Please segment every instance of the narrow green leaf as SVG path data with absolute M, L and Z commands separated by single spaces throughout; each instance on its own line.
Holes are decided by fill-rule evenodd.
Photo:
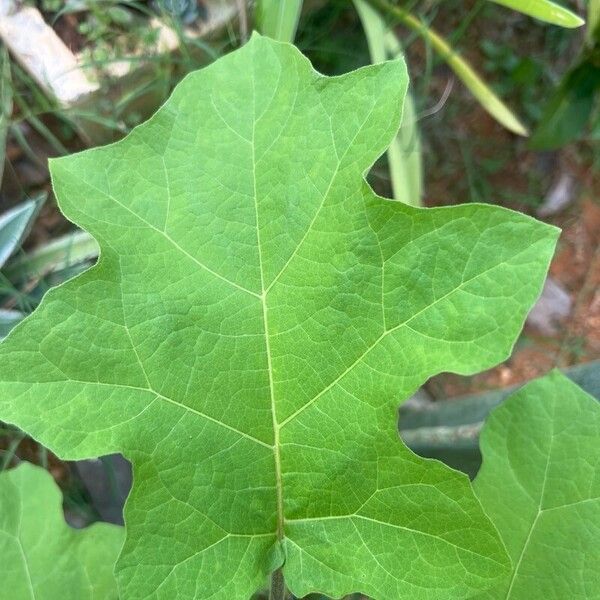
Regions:
M 423 190 L 423 171 L 421 142 L 416 112 L 412 95 L 409 88 L 407 92 L 404 104 L 400 129 L 396 137 L 397 143 L 391 144 L 388 153 L 389 159 L 392 166 L 392 187 L 395 199 L 406 197 L 410 199 L 410 204 L 414 206 L 421 206 Z M 386 47 L 391 57 L 401 57 L 403 54 L 396 35 L 392 32 L 388 32 L 385 38 Z M 402 161 L 396 156 L 401 153 Z
M 584 61 L 568 72 L 546 105 L 541 120 L 530 140 L 530 147 L 537 150 L 546 150 L 557 149 L 578 138 L 582 135 L 589 123 L 596 101 L 600 94 L 600 68 L 593 59 Z
M 0 474 L 0 553 L 2 568 L 2 597 L 17 600 L 116 600 L 118 596 L 113 571 L 115 562 L 124 537 L 124 529 L 108 524 L 95 524 L 82 530 L 75 530 L 65 523 L 61 506 L 62 498 L 59 490 L 49 473 L 28 463 L 24 463 L 17 468 Z
M 285 42 L 293 42 L 295 37 L 303 2 L 303 0 L 257 0 L 255 8 L 255 19 L 258 29 L 261 33 L 274 39 Z
M 386 49 L 384 39 L 388 32 L 386 24 L 378 13 L 364 0 L 353 0 L 356 9 L 360 17 L 367 41 L 368 46 L 372 63 L 375 64 L 383 62 L 387 59 Z
M 524 136 L 528 135 L 527 130 L 518 118 L 475 71 L 468 62 L 455 52 L 443 38 L 431 29 L 426 29 L 427 33 L 424 35 L 435 49 L 451 68 L 487 112 L 491 115 L 501 124 L 515 134 Z
M 43 276 L 51 272 L 60 271 L 81 263 L 98 258 L 98 244 L 87 232 L 77 231 L 54 239 L 46 244 L 28 253 L 16 256 L 8 262 L 2 273 L 13 283 L 18 283 Z
M 0 184 L 2 180 L 5 161 L 6 139 L 12 111 L 12 102 L 13 96 L 9 55 L 5 46 L 0 43 Z
M 503 538 L 513 563 L 512 573 L 502 586 L 480 597 L 499 600 L 600 599 L 600 404 L 557 371 L 525 386 L 492 413 L 482 433 L 481 442 L 483 466 L 474 483 L 475 490 L 487 513 L 493 520 Z
M 28 233 L 32 224 L 45 200 L 45 194 L 37 199 L 26 201 L 16 206 L 10 210 L 0 215 L 0 269 L 5 264 L 8 259 L 21 244 Z
M 556 229 L 500 207 L 477 205 L 426 210 L 377 197 L 363 178 L 396 135 L 407 85 L 406 65 L 398 59 L 332 78 L 320 76 L 295 47 L 255 35 L 247 45 L 184 79 L 157 114 L 119 143 L 51 161 L 54 188 L 63 212 L 97 239 L 102 253 L 94 268 L 48 293 L 35 313 L 16 327 L 0 346 L 0 419 L 17 425 L 64 458 L 75 459 L 120 451 L 133 462 L 135 483 L 126 507 L 127 540 L 116 570 L 121 598 L 244 600 L 263 587 L 269 574 L 281 566 L 289 589 L 299 598 L 315 590 L 335 598 L 356 590 L 377 599 L 445 600 L 468 598 L 500 582 L 510 568 L 504 548 L 465 476 L 413 454 L 398 440 L 396 406 L 430 376 L 441 371 L 473 373 L 506 358 L 540 289 L 558 236 Z
M 540 20 L 567 28 L 575 28 L 583 25 L 586 22 L 573 12 L 558 4 L 549 0 L 488 0 Z
M 406 96 L 402 116 L 402 122 L 398 134 L 388 148 L 388 160 L 390 167 L 393 197 L 397 200 L 403 201 L 413 206 L 422 206 L 422 161 L 420 136 L 418 131 L 413 99 L 409 91 Z
M 450 46 L 446 40 L 432 29 L 425 23 L 401 7 L 396 6 L 385 0 L 366 0 L 373 6 L 388 14 L 408 27 L 418 32 L 451 68 L 487 112 L 501 124 L 515 134 L 524 136 L 528 135 L 527 130 L 518 118 L 494 92 L 466 61 Z
M 588 0 L 587 21 L 586 42 L 588 46 L 593 48 L 596 44 L 600 44 L 600 0 Z
M 419 206 L 421 202 L 422 186 L 422 169 L 420 143 L 413 103 L 411 96 L 407 93 L 403 109 L 401 126 L 398 134 L 390 144 L 387 153 L 394 198 L 414 206 Z M 354 4 L 362 22 L 369 48 L 372 62 L 376 64 L 385 61 L 389 53 L 392 58 L 402 57 L 402 51 L 395 35 L 389 31 L 383 19 L 365 0 L 354 0 Z

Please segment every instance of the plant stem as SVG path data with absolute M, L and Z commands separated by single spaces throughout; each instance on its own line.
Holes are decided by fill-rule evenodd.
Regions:
M 423 21 L 402 7 L 393 4 L 386 0 L 366 0 L 370 5 L 386 14 L 396 21 L 411 29 L 423 37 L 450 66 L 454 69 L 471 70 L 450 45 L 438 34 Z
M 269 600 L 286 600 L 287 595 L 286 590 L 282 569 L 280 568 L 273 572 L 271 579 L 271 587 L 270 589 Z
M 453 70 L 482 105 L 493 117 L 510 130 L 519 135 L 527 135 L 527 131 L 518 119 L 489 88 L 473 69 L 451 46 L 446 40 L 419 18 L 415 16 L 405 9 L 386 0 L 366 0 L 372 7 L 384 13 L 396 21 L 411 29 L 423 37 L 439 55 Z

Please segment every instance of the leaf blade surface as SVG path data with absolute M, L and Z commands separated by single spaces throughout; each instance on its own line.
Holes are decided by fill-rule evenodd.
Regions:
M 118 596 L 113 570 L 124 536 L 123 528 L 99 522 L 82 530 L 74 530 L 65 523 L 62 511 L 60 492 L 47 472 L 28 463 L 24 463 L 15 469 L 2 473 L 0 477 L 0 534 L 0 552 L 3 568 L 3 592 L 18 600 L 54 600 L 59 597 L 68 600 L 116 600 Z
M 597 401 L 556 370 L 547 376 L 528 384 L 493 412 L 484 429 L 481 440 L 484 462 L 474 484 L 477 495 L 503 537 L 513 563 L 513 570 L 503 585 L 480 597 L 508 600 L 554 598 L 598 598 L 600 586 L 600 546 L 598 535 L 600 528 L 600 488 L 597 475 L 600 470 L 600 453 L 597 448 L 600 437 L 600 408 Z
M 479 205 L 422 211 L 375 196 L 363 177 L 397 132 L 407 80 L 404 64 L 395 60 L 334 78 L 320 77 L 293 47 L 256 36 L 248 45 L 184 80 L 166 105 L 148 122 L 119 143 L 52 162 L 53 183 L 63 212 L 98 239 L 102 254 L 97 266 L 48 294 L 34 316 L 17 327 L 0 350 L 0 416 L 21 426 L 66 459 L 121 451 L 134 463 L 134 487 L 126 508 L 128 536 L 117 570 L 123 598 L 245 598 L 261 587 L 272 570 L 282 565 L 289 586 L 297 596 L 315 589 L 333 596 L 360 590 L 376 598 L 465 598 L 491 585 L 508 569 L 505 551 L 464 477 L 434 462 L 418 459 L 398 441 L 395 406 L 432 374 L 446 369 L 470 374 L 506 357 L 529 309 L 539 293 L 556 238 L 556 231 L 514 212 Z

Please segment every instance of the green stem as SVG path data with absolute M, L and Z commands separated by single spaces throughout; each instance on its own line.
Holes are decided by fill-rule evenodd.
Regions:
M 396 21 L 411 29 L 423 37 L 438 54 L 453 70 L 482 105 L 493 117 L 510 130 L 519 135 L 527 135 L 527 130 L 518 119 L 491 90 L 467 62 L 449 45 L 447 41 L 420 19 L 403 8 L 391 3 L 387 0 L 366 0 L 371 6 L 387 15 Z
M 283 573 L 282 569 L 278 569 L 272 573 L 271 584 L 269 600 L 286 600 L 287 595 L 286 590 Z
M 373 7 L 380 10 L 419 34 L 430 43 L 435 50 L 446 60 L 451 61 L 456 54 L 446 41 L 435 32 L 424 22 L 405 9 L 390 3 L 386 0 L 367 0 Z

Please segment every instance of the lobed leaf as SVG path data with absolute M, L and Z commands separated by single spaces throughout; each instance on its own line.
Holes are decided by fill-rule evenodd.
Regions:
M 95 524 L 83 530 L 74 530 L 65 523 L 62 510 L 62 496 L 49 473 L 28 463 L 24 463 L 17 468 L 0 474 L 0 555 L 2 567 L 2 597 L 17 600 L 114 600 L 118 597 L 113 571 L 115 562 L 123 541 L 124 532 L 121 528 L 104 523 Z
M 398 440 L 396 405 L 433 374 L 445 370 L 471 374 L 505 359 L 542 284 L 557 236 L 556 230 L 518 213 L 483 205 L 424 210 L 380 198 L 365 184 L 364 175 L 397 134 L 407 82 L 405 66 L 399 59 L 333 78 L 320 77 L 295 48 L 255 35 L 246 46 L 185 79 L 157 114 L 120 143 L 52 161 L 54 189 L 64 214 L 97 238 L 102 254 L 96 267 L 48 293 L 34 315 L 17 326 L 0 348 L 0 417 L 23 428 L 65 459 L 75 459 L 120 451 L 133 462 L 135 484 L 126 508 L 127 539 L 116 569 L 122 599 L 247 598 L 264 585 L 270 572 L 282 566 L 288 586 L 297 597 L 316 590 L 334 597 L 358 590 L 377 599 L 465 599 L 498 583 L 510 568 L 504 547 L 464 475 L 413 454 Z
M 513 563 L 512 573 L 501 586 L 485 594 L 481 598 L 512 600 L 582 599 L 589 600 L 600 598 L 600 448 L 600 406 L 598 402 L 557 371 L 525 386 L 493 412 L 482 433 L 483 466 L 474 483 L 475 490 L 487 513 L 491 517 L 503 538 Z

